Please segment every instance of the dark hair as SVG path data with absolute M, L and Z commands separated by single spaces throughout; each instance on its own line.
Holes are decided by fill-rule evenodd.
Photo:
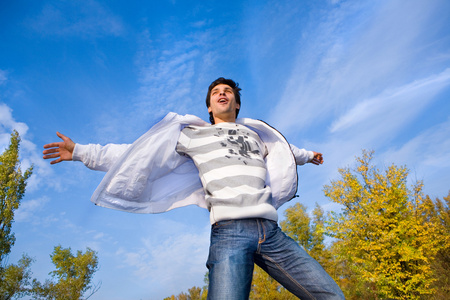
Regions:
M 208 92 L 206 98 L 206 105 L 208 109 L 210 106 L 210 97 L 212 89 L 216 86 L 220 84 L 224 84 L 230 86 L 232 89 L 235 97 L 236 103 L 240 105 L 241 103 L 240 98 L 240 94 L 241 88 L 239 88 L 239 84 L 230 79 L 226 79 L 222 77 L 220 77 L 211 83 L 208 89 Z M 210 120 L 211 124 L 215 124 L 214 118 L 212 112 L 210 112 Z M 237 117 L 239 112 L 239 108 L 237 108 L 236 111 L 236 119 Z

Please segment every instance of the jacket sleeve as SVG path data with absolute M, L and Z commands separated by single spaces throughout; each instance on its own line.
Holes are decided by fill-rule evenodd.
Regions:
M 108 171 L 111 167 L 120 157 L 132 144 L 108 144 L 104 146 L 96 144 L 87 144 L 89 145 L 76 144 L 73 153 L 73 160 L 82 162 L 89 168 L 93 170 L 104 171 Z
M 295 146 L 291 144 L 290 143 L 290 147 L 293 154 L 295 158 L 295 161 L 297 165 L 303 165 L 309 162 L 314 158 L 314 154 L 313 151 L 309 151 L 304 149 L 300 149 Z

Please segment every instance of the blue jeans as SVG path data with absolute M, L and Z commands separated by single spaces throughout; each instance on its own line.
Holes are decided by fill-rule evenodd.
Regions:
M 303 300 L 308 299 L 345 299 L 343 293 L 335 282 L 315 260 L 297 243 L 281 231 L 276 222 L 265 219 L 243 219 L 237 220 L 222 221 L 214 224 L 211 231 L 211 241 L 207 266 L 209 270 L 209 280 L 208 299 L 215 300 L 233 300 L 248 299 L 251 287 L 254 262 L 292 293 Z

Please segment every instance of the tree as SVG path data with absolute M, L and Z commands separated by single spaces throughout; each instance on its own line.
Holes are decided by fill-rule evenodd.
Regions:
M 14 233 L 11 232 L 12 222 L 13 224 L 15 210 L 19 208 L 20 202 L 24 195 L 26 186 L 26 182 L 32 173 L 32 167 L 26 170 L 23 175 L 20 168 L 19 153 L 20 136 L 15 130 L 11 137 L 9 146 L 0 156 L 0 204 L 1 208 L 0 215 L 0 265 L 3 263 L 4 259 L 8 256 L 15 241 Z
M 70 248 L 64 248 L 57 246 L 50 257 L 57 270 L 51 272 L 52 277 L 57 280 L 56 282 L 48 280 L 43 284 L 36 281 L 33 282 L 33 293 L 37 299 L 66 299 L 70 300 L 83 299 L 87 299 L 98 290 L 98 286 L 91 286 L 92 277 L 98 267 L 98 258 L 96 252 L 88 248 L 84 254 L 79 249 L 76 256 L 72 254 Z M 82 297 L 92 288 L 91 292 L 86 298 Z
M 30 285 L 31 277 L 31 272 L 30 267 L 33 260 L 29 257 L 24 254 L 17 264 L 11 264 L 7 266 L 3 269 L 1 278 L 0 287 L 0 299 L 3 300 L 12 299 L 13 297 L 18 298 L 27 294 L 29 290 L 28 286 Z
M 442 247 L 437 253 L 431 265 L 434 275 L 435 281 L 432 286 L 436 292 L 431 299 L 438 300 L 450 299 L 450 208 L 450 191 L 448 196 L 443 198 L 445 200 L 436 199 L 435 204 L 435 215 L 442 231 Z
M 383 173 L 371 165 L 373 152 L 363 151 L 362 157 L 357 159 L 357 168 L 353 171 L 347 168 L 338 170 L 342 178 L 324 187 L 325 195 L 333 201 L 342 205 L 342 212 L 330 214 L 328 230 L 336 240 L 333 246 L 338 264 L 348 271 L 341 273 L 338 282 L 349 299 L 365 298 L 372 299 L 416 299 L 434 292 L 431 286 L 434 280 L 430 264 L 442 245 L 442 238 L 438 224 L 429 218 L 432 206 L 422 195 L 422 182 L 415 183 L 412 190 L 407 189 L 406 181 L 408 172 L 405 167 L 390 166 Z
M 20 137 L 16 130 L 11 135 L 10 144 L 0 156 L 0 294 L 0 299 L 8 299 L 26 292 L 26 287 L 29 282 L 31 274 L 29 267 L 32 261 L 30 258 L 24 255 L 17 265 L 12 264 L 6 265 L 7 258 L 11 251 L 11 249 L 15 242 L 15 237 L 11 230 L 14 219 L 14 213 L 19 207 L 25 192 L 26 183 L 32 172 L 32 166 L 22 174 L 20 167 L 19 154 Z
M 330 254 L 324 243 L 326 230 L 325 225 L 325 218 L 323 210 L 317 203 L 312 213 L 313 215 L 313 219 L 311 219 L 306 211 L 308 209 L 303 204 L 297 203 L 295 205 L 285 210 L 285 220 L 281 222 L 281 227 L 283 231 L 296 241 L 315 259 L 327 270 L 330 260 Z
M 205 288 L 195 287 L 195 286 L 189 289 L 188 290 L 188 294 L 183 292 L 176 296 L 174 295 L 164 298 L 164 300 L 206 300 L 207 295 L 207 291 Z

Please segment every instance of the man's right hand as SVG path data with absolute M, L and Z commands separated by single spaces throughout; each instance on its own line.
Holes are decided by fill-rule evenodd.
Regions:
M 46 150 L 43 151 L 44 156 L 42 158 L 47 159 L 58 158 L 49 163 L 54 164 L 64 161 L 71 161 L 74 148 L 75 144 L 71 139 L 58 132 L 57 131 L 56 135 L 64 141 L 60 142 L 56 142 L 47 144 L 43 146 Z

